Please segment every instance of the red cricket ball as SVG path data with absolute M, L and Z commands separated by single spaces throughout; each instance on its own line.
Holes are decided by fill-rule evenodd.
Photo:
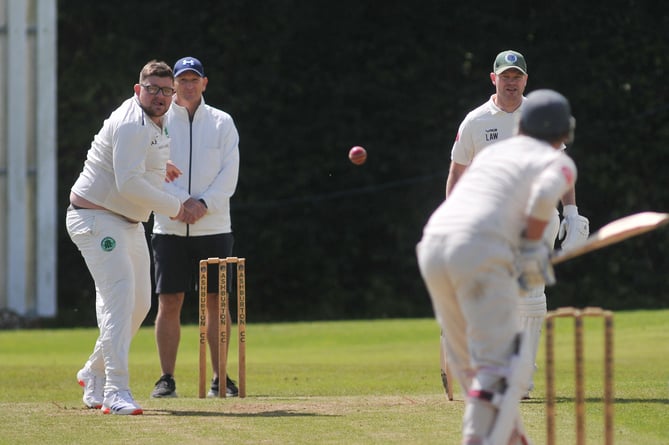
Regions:
M 351 162 L 356 165 L 360 165 L 364 164 L 367 158 L 367 152 L 363 147 L 359 146 L 355 146 L 350 149 L 348 156 Z

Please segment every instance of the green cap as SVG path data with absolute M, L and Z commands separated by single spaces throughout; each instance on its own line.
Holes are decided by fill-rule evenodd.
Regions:
M 527 75 L 527 66 L 523 55 L 515 51 L 511 50 L 507 50 L 498 54 L 495 60 L 493 68 L 493 72 L 496 74 L 500 74 L 505 71 L 512 68 L 520 70 L 523 74 Z

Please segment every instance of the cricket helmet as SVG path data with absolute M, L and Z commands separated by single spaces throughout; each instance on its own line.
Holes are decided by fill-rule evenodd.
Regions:
M 567 99 L 562 95 L 555 91 L 547 89 L 540 89 L 529 94 L 524 102 L 520 117 L 519 128 L 522 133 L 535 138 L 551 142 L 555 141 L 567 135 L 569 136 L 566 143 L 572 142 L 575 125 L 575 120 L 571 113 L 570 105 Z

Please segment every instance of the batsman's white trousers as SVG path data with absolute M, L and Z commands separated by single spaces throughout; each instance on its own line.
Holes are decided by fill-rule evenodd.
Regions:
M 114 213 L 102 210 L 79 209 L 67 211 L 66 224 L 68 233 L 80 251 L 95 282 L 96 294 L 96 312 L 99 331 L 99 336 L 85 367 L 97 374 L 106 376 L 105 393 L 129 389 L 128 359 L 131 340 L 138 330 L 150 309 L 151 300 L 150 259 L 144 229 L 142 223 L 133 223 Z
M 431 298 L 436 317 L 443 331 L 451 369 L 465 391 L 469 389 L 474 375 L 481 381 L 485 381 L 485 389 L 494 390 L 503 373 L 508 370 L 513 353 L 514 339 L 520 330 L 517 304 L 519 291 L 515 276 L 513 250 L 503 242 L 481 237 L 468 239 L 465 234 L 453 235 L 425 235 L 417 247 L 417 254 L 420 270 Z M 465 416 L 463 423 L 463 435 L 485 437 L 495 417 L 489 416 L 486 422 L 474 422 L 474 418 Z M 468 397 L 465 405 L 473 404 Z

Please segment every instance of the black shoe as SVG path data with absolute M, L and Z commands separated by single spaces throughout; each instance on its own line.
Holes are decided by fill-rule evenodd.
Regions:
M 233 381 L 228 377 L 230 376 L 226 376 L 226 397 L 237 397 L 239 393 L 238 389 L 234 381 Z M 210 390 L 207 395 L 207 397 L 218 397 L 219 393 L 219 379 L 215 377 L 212 381 Z
M 177 397 L 175 380 L 172 375 L 164 374 L 156 383 L 154 389 L 151 394 L 151 398 L 160 398 Z
M 234 381 L 232 381 L 226 374 L 226 393 L 227 397 L 237 397 L 239 393 L 239 391 Z

